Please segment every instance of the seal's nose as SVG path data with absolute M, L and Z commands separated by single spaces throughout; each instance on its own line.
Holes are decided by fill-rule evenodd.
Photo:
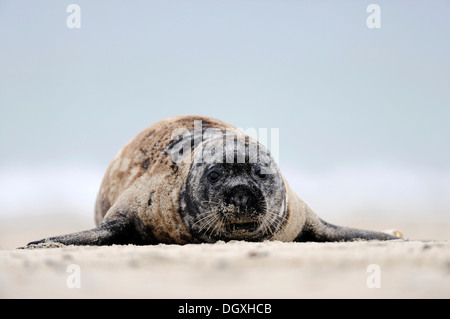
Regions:
M 244 212 L 257 205 L 255 195 L 251 188 L 247 185 L 236 185 L 229 190 L 225 195 L 225 201 L 239 209 L 240 207 L 239 212 L 243 213 Z
M 237 188 L 231 198 L 231 203 L 238 207 L 244 207 L 247 205 L 249 197 L 249 192 L 245 188 L 239 187 L 238 190 Z

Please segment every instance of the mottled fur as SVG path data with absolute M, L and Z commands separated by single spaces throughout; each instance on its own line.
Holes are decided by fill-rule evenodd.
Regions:
M 139 244 L 153 244 L 160 243 L 177 244 L 198 243 L 206 240 L 194 235 L 181 216 L 182 194 L 185 190 L 189 174 L 193 170 L 192 163 L 197 153 L 193 152 L 186 156 L 190 156 L 189 160 L 173 163 L 173 149 L 180 146 L 194 150 L 198 144 L 182 145 L 182 135 L 173 132 L 182 132 L 193 135 L 211 128 L 237 135 L 245 134 L 236 128 L 219 120 L 198 116 L 177 116 L 157 122 L 140 133 L 122 148 L 114 158 L 106 171 L 95 205 L 95 222 L 98 227 L 88 231 L 49 238 L 29 244 L 53 241 L 65 244 L 96 245 L 132 243 Z M 264 239 L 286 241 L 334 241 L 360 239 L 395 239 L 396 237 L 377 232 L 335 226 L 322 221 L 298 196 L 289 186 L 286 180 L 278 173 L 281 179 L 280 186 L 285 202 L 283 222 L 269 237 Z M 194 120 L 202 120 L 203 131 L 195 133 Z

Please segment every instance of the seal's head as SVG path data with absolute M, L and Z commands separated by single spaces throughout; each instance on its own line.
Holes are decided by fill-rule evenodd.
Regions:
M 194 150 L 194 161 L 190 169 L 183 194 L 180 198 L 180 212 L 185 224 L 193 235 L 201 241 L 212 242 L 219 240 L 236 240 L 259 241 L 270 238 L 282 226 L 286 219 L 286 195 L 282 177 L 276 164 L 266 148 L 254 140 L 247 137 L 231 136 L 224 135 L 205 142 Z

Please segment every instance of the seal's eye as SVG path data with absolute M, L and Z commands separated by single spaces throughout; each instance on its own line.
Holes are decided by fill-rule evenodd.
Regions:
M 220 180 L 222 176 L 222 172 L 219 170 L 217 169 L 213 169 L 215 170 L 210 171 L 207 176 L 209 182 L 214 183 Z
M 259 178 L 263 180 L 267 179 L 268 175 L 266 172 L 267 170 L 266 168 L 259 166 L 258 166 L 255 171 L 255 173 Z

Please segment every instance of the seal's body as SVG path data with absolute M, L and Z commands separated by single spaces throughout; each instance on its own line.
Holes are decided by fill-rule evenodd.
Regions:
M 81 245 L 140 244 L 180 244 L 236 240 L 259 241 L 267 240 L 294 241 L 345 241 L 357 239 L 372 239 L 385 240 L 398 238 L 384 233 L 337 226 L 324 222 L 292 191 L 269 152 L 265 147 L 236 128 L 221 121 L 199 116 L 177 116 L 158 122 L 141 132 L 120 150 L 107 169 L 95 204 L 95 220 L 97 227 L 91 230 L 49 238 L 28 244 L 30 245 L 46 242 Z

